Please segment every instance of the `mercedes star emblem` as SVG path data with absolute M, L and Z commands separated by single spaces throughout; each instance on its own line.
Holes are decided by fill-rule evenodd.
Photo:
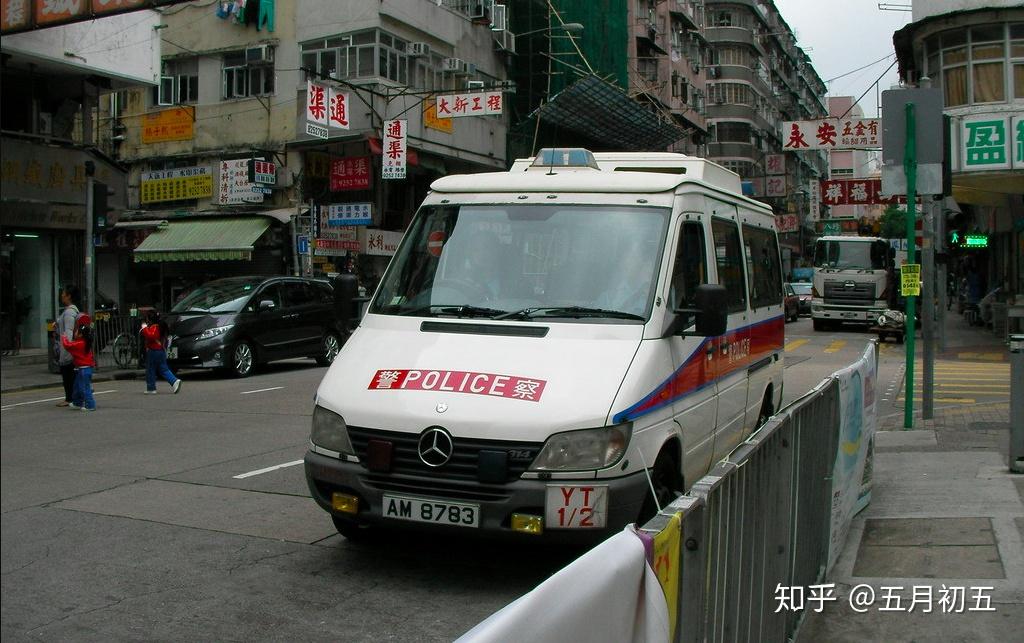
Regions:
M 422 462 L 430 467 L 439 467 L 447 463 L 453 454 L 454 447 L 451 435 L 443 427 L 436 426 L 427 428 L 421 435 L 418 444 L 418 454 Z
M 443 413 L 447 411 L 449 406 L 445 403 L 438 403 L 435 409 L 437 413 Z

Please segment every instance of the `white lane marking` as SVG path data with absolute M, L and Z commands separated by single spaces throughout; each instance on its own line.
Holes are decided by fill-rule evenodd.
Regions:
M 298 460 L 256 470 L 233 476 L 234 479 L 242 479 L 270 472 L 276 470 L 301 464 L 305 461 L 302 460 Z
M 63 396 L 50 398 L 25 402 L 11 404 L 0 407 L 0 410 L 5 410 L 20 406 L 31 405 L 48 402 L 63 400 Z M 116 390 L 107 390 L 103 391 L 94 391 L 93 396 L 116 392 Z
M 275 386 L 277 387 L 272 387 L 242 392 L 240 394 L 244 395 L 256 393 L 282 389 L 285 387 L 281 386 Z

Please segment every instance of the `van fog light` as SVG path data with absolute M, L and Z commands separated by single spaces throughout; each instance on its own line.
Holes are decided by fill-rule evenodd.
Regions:
M 359 501 L 358 497 L 333 491 L 332 496 L 332 508 L 336 511 L 352 514 L 358 513 Z
M 514 531 L 526 533 L 535 535 L 539 535 L 543 533 L 543 517 L 534 515 L 513 513 L 511 519 L 511 526 Z

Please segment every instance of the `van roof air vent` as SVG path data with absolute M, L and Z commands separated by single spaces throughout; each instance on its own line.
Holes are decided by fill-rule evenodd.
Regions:
M 616 166 L 613 171 L 642 172 L 682 175 L 686 173 L 686 168 L 679 166 L 674 167 L 666 166 L 645 167 L 643 166 Z

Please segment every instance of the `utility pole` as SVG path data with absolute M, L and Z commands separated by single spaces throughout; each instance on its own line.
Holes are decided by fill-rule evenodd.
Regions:
M 93 232 L 94 223 L 93 218 L 94 203 L 95 165 L 93 161 L 85 161 L 86 184 L 85 243 L 84 251 L 85 267 L 86 311 L 92 317 L 95 313 L 95 272 L 94 268 L 95 258 L 95 244 Z
M 915 264 L 916 192 L 916 177 L 917 173 L 915 107 L 914 102 L 907 102 L 904 107 L 905 113 L 906 137 L 903 168 L 906 178 L 907 211 L 906 222 L 907 252 L 907 264 Z M 913 426 L 915 338 L 916 333 L 915 312 L 915 298 L 908 294 L 905 298 L 906 304 L 906 372 L 904 420 L 904 428 L 910 430 Z
M 948 283 L 947 264 L 945 260 L 945 237 L 946 233 L 944 199 L 940 199 L 935 206 L 934 210 L 933 233 L 933 246 L 936 259 L 935 263 L 936 275 L 935 285 L 938 296 L 937 317 L 937 331 L 938 339 L 937 344 L 940 352 L 945 351 L 947 347 L 946 342 L 945 324 L 948 301 Z M 939 260 L 940 255 L 944 260 Z
M 922 395 L 922 419 L 932 419 L 934 411 L 934 338 L 935 316 L 935 285 L 934 237 L 935 203 L 934 197 L 923 198 L 922 216 L 924 216 L 922 230 L 922 265 L 921 269 L 922 283 L 922 329 L 923 351 Z

